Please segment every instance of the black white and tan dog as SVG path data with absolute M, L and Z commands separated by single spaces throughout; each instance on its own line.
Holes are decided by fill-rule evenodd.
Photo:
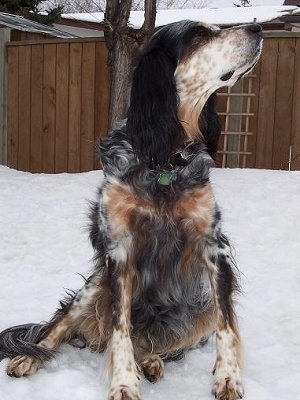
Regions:
M 240 374 L 241 368 L 240 338 L 232 297 L 239 288 L 237 272 L 228 240 L 221 230 L 221 215 L 209 181 L 209 172 L 216 149 L 220 128 L 214 108 L 214 91 L 223 86 L 231 86 L 254 66 L 260 55 L 262 43 L 261 27 L 255 23 L 222 30 L 214 26 L 188 21 L 183 21 L 162 27 L 153 36 L 141 56 L 133 75 L 130 105 L 126 122 L 100 142 L 99 148 L 104 174 L 104 182 L 100 189 L 98 198 L 91 208 L 90 238 L 95 251 L 95 270 L 79 291 L 63 302 L 49 323 L 23 325 L 7 329 L 0 334 L 0 356 L 12 358 L 7 367 L 8 375 L 18 377 L 34 374 L 44 361 L 50 359 L 63 342 L 85 344 L 95 352 L 107 351 L 111 376 L 108 400 L 140 400 L 139 374 L 143 373 L 149 381 L 154 382 L 163 377 L 164 361 L 179 358 L 215 331 L 217 352 L 212 393 L 220 400 L 234 400 L 243 396 L 244 392 Z

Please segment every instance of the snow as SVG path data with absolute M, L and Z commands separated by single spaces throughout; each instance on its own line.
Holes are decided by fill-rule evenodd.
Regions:
M 216 196 L 223 212 L 224 230 L 230 237 L 235 249 L 237 262 L 241 272 L 244 293 L 240 296 L 237 310 L 244 344 L 246 399 L 270 400 L 277 399 L 298 399 L 299 393 L 296 383 L 300 380 L 299 293 L 300 224 L 299 220 L 300 172 L 272 171 L 263 170 L 213 169 L 211 177 Z M 82 280 L 78 273 L 87 274 L 92 268 L 92 250 L 88 240 L 87 225 L 88 199 L 94 199 L 97 186 L 101 183 L 102 175 L 100 171 L 78 174 L 47 175 L 24 173 L 0 166 L 0 331 L 12 325 L 47 320 L 53 313 L 66 288 L 80 288 Z M 0 362 L 0 396 L 2 400 L 71 400 L 94 400 L 105 399 L 108 387 L 105 370 L 105 356 L 90 353 L 87 349 L 79 350 L 64 345 L 55 359 L 49 362 L 35 375 L 27 378 L 13 379 L 4 374 L 8 359 Z M 143 399 L 202 400 L 212 400 L 210 392 L 212 381 L 211 371 L 214 363 L 215 349 L 213 339 L 206 347 L 192 351 L 180 362 L 167 364 L 164 379 L 154 386 L 143 379 L 141 385 Z
M 212 8 L 235 7 L 235 4 L 240 4 L 240 1 L 236 0 L 208 0 L 208 4 L 207 7 Z M 279 5 L 283 5 L 284 1 L 285 0 L 250 0 L 251 6 L 268 6 Z
M 255 21 L 259 23 L 270 21 L 285 15 L 300 13 L 300 9 L 293 6 L 259 6 L 255 7 L 237 7 L 215 8 L 185 9 L 179 9 L 157 10 L 156 19 L 156 26 L 159 26 L 185 19 L 204 22 L 211 24 L 224 25 L 230 25 L 248 23 Z M 93 13 L 84 13 L 62 14 L 62 18 L 77 20 L 88 22 L 94 22 L 98 23 L 103 22 L 104 17 L 104 13 L 98 12 Z M 131 11 L 130 16 L 130 24 L 135 27 L 141 27 L 144 20 L 144 11 Z

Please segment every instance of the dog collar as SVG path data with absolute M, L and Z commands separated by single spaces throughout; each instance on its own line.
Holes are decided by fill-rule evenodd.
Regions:
M 186 166 L 188 162 L 186 158 L 183 156 L 182 152 L 179 152 L 174 155 L 173 162 L 169 164 L 170 169 L 164 169 L 158 172 L 157 181 L 158 185 L 166 186 L 170 185 L 173 179 L 175 166 L 176 167 L 181 167 Z
M 159 185 L 166 186 L 170 185 L 172 181 L 173 176 L 173 172 L 171 171 L 167 171 L 165 170 L 160 172 L 157 178 L 157 182 Z

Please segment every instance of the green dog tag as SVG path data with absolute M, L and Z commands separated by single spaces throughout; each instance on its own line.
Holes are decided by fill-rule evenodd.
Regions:
M 170 184 L 172 180 L 172 176 L 173 176 L 172 172 L 166 171 L 164 171 L 160 173 L 158 178 L 157 181 L 158 184 L 166 186 Z

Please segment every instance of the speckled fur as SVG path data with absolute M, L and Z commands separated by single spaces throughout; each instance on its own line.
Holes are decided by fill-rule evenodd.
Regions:
M 256 63 L 261 49 L 261 34 L 258 25 L 238 27 L 221 31 L 217 28 L 188 21 L 183 21 L 161 28 L 151 39 L 134 73 L 130 106 L 127 121 L 98 145 L 104 173 L 104 182 L 98 193 L 98 198 L 91 206 L 90 240 L 95 250 L 95 271 L 80 290 L 61 303 L 61 307 L 47 325 L 26 325 L 10 328 L 0 334 L 0 354 L 13 358 L 6 369 L 9 375 L 18 377 L 33 374 L 44 360 L 50 358 L 62 342 L 86 344 L 95 352 L 107 349 L 111 382 L 108 400 L 141 400 L 138 375 L 141 371 L 152 383 L 163 377 L 164 360 L 179 358 L 216 330 L 217 356 L 214 371 L 213 393 L 218 400 L 235 400 L 244 393 L 240 375 L 241 366 L 240 339 L 232 298 L 239 288 L 237 271 L 228 240 L 221 231 L 221 214 L 210 185 L 209 172 L 220 132 L 214 108 L 214 90 L 225 85 L 230 86 Z M 166 185 L 160 184 L 161 173 L 170 177 Z

